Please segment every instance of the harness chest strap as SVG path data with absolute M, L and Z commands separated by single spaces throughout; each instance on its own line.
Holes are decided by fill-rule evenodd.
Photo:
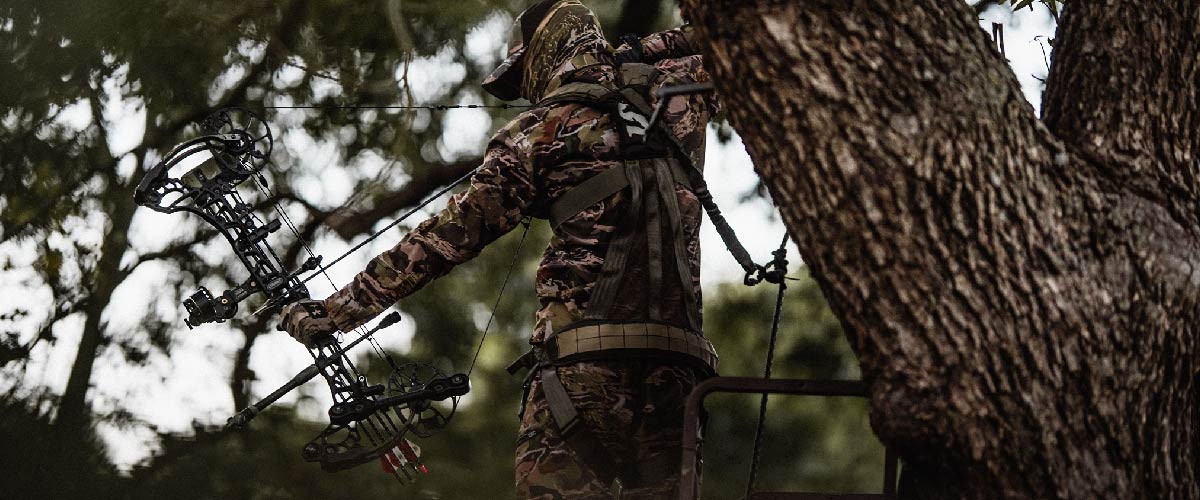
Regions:
M 558 198 L 549 208 L 549 219 L 552 229 L 556 228 L 566 221 L 588 208 L 630 186 L 630 180 L 625 168 L 614 167 L 593 176 L 568 191 Z M 673 181 L 691 189 L 691 179 L 684 166 L 676 158 L 668 158 L 667 161 Z

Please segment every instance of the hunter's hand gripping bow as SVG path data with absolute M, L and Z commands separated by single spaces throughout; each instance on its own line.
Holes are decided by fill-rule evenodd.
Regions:
M 260 170 L 267 164 L 274 143 L 270 128 L 261 118 L 246 109 L 228 108 L 216 112 L 200 123 L 201 135 L 174 148 L 146 174 L 134 192 L 136 204 L 164 213 L 186 212 L 195 213 L 224 236 L 251 275 L 245 281 L 216 296 L 203 286 L 184 301 L 189 328 L 211 322 L 222 323 L 235 315 L 241 302 L 260 292 L 266 297 L 266 311 L 273 313 L 285 305 L 310 297 L 301 273 L 319 270 L 321 258 L 312 254 L 299 269 L 289 272 L 266 238 L 285 222 L 300 237 L 283 210 L 276 206 L 280 218 L 264 224 L 237 191 L 248 178 L 258 190 L 270 195 Z M 457 407 L 458 398 L 469 391 L 469 377 L 463 373 L 448 376 L 428 364 L 398 364 L 376 344 L 376 351 L 393 369 L 385 384 L 369 384 L 347 355 L 349 350 L 378 331 L 399 321 L 399 315 L 393 312 L 370 331 L 360 330 L 360 337 L 343 347 L 334 334 L 315 339 L 309 350 L 315 362 L 271 394 L 230 418 L 226 427 L 239 429 L 277 399 L 320 374 L 329 386 L 334 403 L 329 410 L 330 424 L 301 450 L 305 460 L 319 463 L 326 471 L 338 471 L 377 460 L 399 480 L 425 470 L 407 436 L 428 437 L 446 425 Z M 431 403 L 450 399 L 448 412 Z M 173 178 L 172 170 L 188 170 Z

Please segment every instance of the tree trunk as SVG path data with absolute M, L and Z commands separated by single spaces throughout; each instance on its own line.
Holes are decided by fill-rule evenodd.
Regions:
M 110 225 L 102 244 L 100 256 L 93 272 L 92 285 L 84 311 L 85 319 L 80 341 L 56 417 L 56 422 L 64 434 L 73 438 L 84 435 L 84 429 L 90 422 L 90 408 L 87 404 L 86 397 L 89 390 L 95 360 L 101 346 L 106 342 L 102 316 L 116 288 L 123 278 L 120 268 L 121 259 L 128 248 L 128 230 L 136 207 L 129 190 L 114 183 L 114 188 L 106 195 L 111 203 Z
M 90 288 L 83 311 L 85 316 L 81 337 L 63 395 L 57 410 L 55 423 L 61 430 L 61 444 L 69 447 L 87 434 L 85 430 L 90 423 L 90 409 L 86 401 L 95 359 L 101 347 L 106 341 L 102 316 L 115 290 L 125 277 L 120 268 L 122 258 L 128 249 L 128 232 L 136 206 L 132 198 L 132 188 L 123 184 L 116 174 L 117 161 L 108 145 L 109 131 L 103 120 L 100 95 L 94 94 L 88 99 L 99 136 L 94 148 L 82 159 L 97 165 L 112 165 L 99 176 L 110 187 L 104 194 L 102 205 L 107 209 L 110 224 L 101 245 L 100 252 L 90 278 Z
M 901 4 L 837 0 L 686 0 L 683 7 L 706 45 L 705 57 L 729 113 L 814 275 L 844 325 L 870 385 L 873 427 L 884 442 L 900 451 L 904 461 L 903 498 L 1198 498 L 1197 336 L 1200 332 L 1200 123 L 1198 89 L 1200 3 L 1179 1 L 1067 1 L 1046 91 L 1043 122 L 1021 95 L 1017 81 L 963 1 L 920 0 Z

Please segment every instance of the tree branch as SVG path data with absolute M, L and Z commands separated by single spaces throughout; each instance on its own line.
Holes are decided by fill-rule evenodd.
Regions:
M 213 110 L 228 107 L 245 101 L 246 92 L 267 73 L 274 68 L 270 55 L 278 51 L 281 44 L 280 40 L 285 34 L 298 32 L 297 28 L 304 20 L 303 12 L 306 4 L 304 0 L 291 1 L 281 9 L 281 22 L 269 37 L 264 51 L 267 55 L 257 63 L 250 67 L 245 76 L 213 105 L 195 107 L 160 126 L 154 124 L 155 117 L 148 113 L 146 131 L 142 143 L 133 150 L 140 154 L 149 149 L 161 149 L 166 142 L 174 139 L 185 127 L 198 121 L 211 114 Z M 139 181 L 144 172 L 145 165 L 139 164 L 137 172 L 130 178 L 133 186 Z
M 974 12 L 976 16 L 980 16 L 989 8 L 994 5 L 999 5 L 1003 3 L 1003 0 L 975 0 L 971 5 L 971 7 Z
M 465 175 L 478 165 L 479 160 L 469 160 L 429 167 L 424 174 L 413 178 L 401 188 L 385 197 L 380 197 L 376 205 L 366 210 L 353 211 L 349 209 L 337 209 L 325 219 L 326 224 L 344 239 L 350 239 L 357 235 L 367 233 L 378 221 L 403 209 L 417 205 L 437 189 Z
M 194 250 L 195 246 L 206 242 L 220 233 L 210 228 L 200 228 L 192 238 L 173 243 L 160 250 L 145 253 L 138 256 L 132 263 L 121 270 L 121 281 L 141 265 L 148 262 L 167 259 L 177 259 L 190 256 Z
M 1177 219 L 1197 222 L 1196 202 L 1200 200 L 1200 112 L 1200 39 L 1195 34 L 1200 22 L 1200 4 L 1193 2 L 1141 1 L 1083 2 L 1066 2 L 1055 44 L 1054 59 L 1043 100 L 1043 117 L 1047 128 L 1097 165 L 1107 165 L 1103 172 L 1117 182 L 1137 189 L 1144 196 L 1170 206 Z

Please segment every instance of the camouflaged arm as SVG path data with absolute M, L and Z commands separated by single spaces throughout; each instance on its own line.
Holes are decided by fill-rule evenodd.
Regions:
M 501 139 L 503 129 L 490 145 L 482 168 L 472 177 L 470 186 L 465 192 L 455 195 L 439 214 L 421 223 L 392 248 L 378 255 L 348 284 L 324 301 L 336 325 L 343 331 L 348 331 L 365 323 L 401 299 L 448 272 L 454 267 L 473 258 L 487 245 L 518 225 L 536 194 L 530 173 L 511 146 Z
M 649 35 L 641 39 L 642 53 L 641 62 L 651 64 L 664 59 L 670 59 L 684 57 L 699 54 L 699 48 L 693 40 L 693 29 L 688 25 Z M 634 50 L 627 45 L 623 45 L 616 50 L 617 53 Z

